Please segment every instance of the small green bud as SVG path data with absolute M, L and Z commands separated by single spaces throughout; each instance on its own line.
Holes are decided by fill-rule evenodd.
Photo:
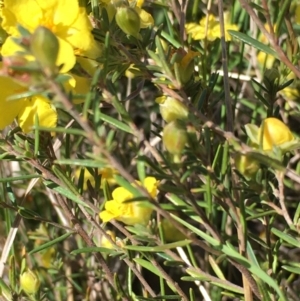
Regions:
M 30 295 L 34 294 L 38 292 L 40 286 L 40 282 L 39 278 L 36 273 L 29 269 L 28 269 L 20 275 L 20 286 L 23 291 L 29 295 Z
M 181 154 L 185 146 L 188 141 L 188 135 L 185 127 L 178 120 L 174 120 L 166 125 L 164 128 L 163 133 L 163 143 L 165 147 L 170 153 L 174 155 L 178 155 Z
M 133 8 L 129 7 L 118 7 L 117 10 L 115 17 L 116 23 L 125 34 L 133 36 L 138 39 L 140 39 L 140 33 L 139 35 L 140 27 L 140 18 L 138 14 Z
M 58 56 L 59 48 L 59 42 L 56 36 L 52 32 L 52 31 L 45 27 L 39 26 L 34 32 L 31 38 L 30 49 L 32 53 L 43 68 L 45 68 L 45 71 L 52 73 L 56 71 L 56 61 Z
M 155 102 L 159 103 L 160 107 L 160 112 L 162 116 L 163 119 L 168 123 L 177 119 L 182 120 L 183 120 L 187 119 L 188 115 L 188 108 L 180 101 L 172 97 L 166 96 L 163 96 L 156 98 Z

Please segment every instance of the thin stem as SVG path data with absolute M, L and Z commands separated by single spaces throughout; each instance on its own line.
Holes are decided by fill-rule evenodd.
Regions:
M 224 89 L 225 99 L 226 113 L 226 130 L 232 132 L 233 132 L 234 128 L 233 124 L 234 120 L 233 118 L 232 101 L 230 94 L 229 84 L 228 67 L 227 63 L 228 59 L 227 58 L 227 54 L 225 36 L 224 16 L 223 11 L 223 1 L 218 1 L 219 15 L 219 19 L 221 35 L 222 57 L 222 63 L 224 75 L 223 77 Z

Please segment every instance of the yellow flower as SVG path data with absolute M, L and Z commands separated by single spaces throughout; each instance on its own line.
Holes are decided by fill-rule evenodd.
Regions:
M 84 103 L 86 94 L 90 91 L 90 87 L 91 85 L 92 79 L 90 78 L 79 76 L 73 73 L 69 74 L 70 78 L 69 80 L 64 83 L 64 88 L 65 88 L 67 92 L 72 92 L 73 96 L 72 100 L 74 104 L 79 104 Z
M 180 61 L 179 64 L 179 69 L 180 71 L 179 76 L 181 83 L 185 84 L 186 83 L 190 80 L 193 74 L 194 70 L 194 58 L 198 56 L 201 53 L 188 50 L 188 52 L 184 54 L 184 55 Z
M 258 131 L 258 142 L 262 144 L 262 149 L 265 151 L 272 150 L 274 146 L 279 147 L 285 143 L 293 141 L 295 139 L 289 128 L 281 121 L 279 119 L 271 117 L 264 120 L 260 127 Z
M 285 100 L 290 101 L 294 101 L 299 102 L 300 96 L 299 86 L 294 86 L 296 87 L 287 87 L 280 91 L 279 93 L 283 96 Z
M 43 252 L 41 256 L 41 266 L 48 269 L 49 268 L 51 267 L 51 264 L 55 256 L 56 252 L 55 248 L 54 247 L 50 247 Z
M 85 9 L 80 7 L 77 0 L 66 0 L 62 1 L 58 0 L 21 0 L 17 1 L 11 0 L 4 0 L 4 6 L 2 9 L 2 27 L 10 36 L 6 40 L 2 48 L 2 56 L 9 56 L 13 55 L 21 48 L 12 39 L 20 36 L 17 27 L 18 23 L 32 33 L 39 26 L 44 26 L 51 30 L 57 37 L 59 41 L 59 52 L 57 60 L 57 65 L 63 65 L 62 72 L 66 72 L 74 66 L 76 61 L 74 50 L 78 51 L 83 55 L 91 49 L 95 47 L 95 42 L 91 33 L 92 27 L 87 15 Z
M 98 174 L 101 175 L 101 188 L 103 186 L 103 182 L 102 181 L 104 180 L 108 181 L 109 184 L 114 184 L 116 183 L 113 177 L 113 175 L 117 173 L 117 170 L 112 168 L 107 167 L 105 168 L 100 169 L 102 170 L 98 170 Z M 93 175 L 85 168 L 84 171 L 84 177 L 83 190 L 87 190 L 87 181 L 90 181 L 91 184 L 94 188 L 95 184 L 95 179 Z M 79 169 L 77 169 L 75 173 L 75 177 L 78 179 L 80 175 L 81 171 L 80 167 Z
M 13 95 L 19 93 L 24 92 L 24 87 L 18 84 L 11 79 L 6 77 L 0 77 L 0 85 L 6 89 L 2 89 L 0 96 L 0 105 L 2 112 L 6 112 L 2 116 L 0 120 L 0 130 L 7 126 L 11 124 L 16 117 L 19 124 L 22 129 L 25 133 L 31 131 L 35 123 L 35 117 L 37 114 L 39 121 L 39 125 L 42 126 L 52 128 L 56 127 L 57 119 L 57 115 L 56 111 L 54 107 L 48 99 L 41 95 L 37 95 L 30 97 L 23 98 L 16 100 L 7 101 L 7 98 Z
M 35 117 L 37 114 L 39 121 L 39 125 L 45 127 L 52 128 L 56 127 L 57 121 L 57 115 L 56 110 L 49 100 L 41 95 L 37 95 L 32 97 L 28 97 L 22 100 L 22 108 L 18 114 L 17 120 L 19 125 L 25 133 L 30 132 L 35 123 Z
M 38 276 L 36 273 L 29 269 L 28 269 L 20 275 L 20 286 L 23 291 L 30 295 L 37 293 L 37 292 L 39 289 L 40 285 L 40 281 Z
M 103 222 L 108 222 L 113 219 L 120 221 L 127 225 L 131 225 L 140 224 L 146 225 L 150 218 L 153 209 L 142 206 L 144 202 L 139 201 L 137 202 L 126 202 L 134 198 L 133 194 L 129 192 L 129 191 L 122 187 L 117 187 L 112 193 L 113 200 L 107 201 L 105 204 L 105 210 L 99 213 L 99 215 Z M 155 198 L 157 193 L 157 187 L 159 182 L 153 177 L 147 177 L 144 181 L 143 185 L 151 196 L 153 198 Z M 137 184 L 141 185 L 140 181 L 136 181 L 133 185 Z
M 197 40 L 202 40 L 206 38 L 207 38 L 208 41 L 213 41 L 218 38 L 221 38 L 220 26 L 219 21 L 217 21 L 214 15 L 210 14 L 209 15 L 204 17 L 200 20 L 199 24 L 195 23 L 187 23 L 185 26 L 187 33 L 187 34 L 191 34 L 192 39 Z M 231 38 L 231 37 L 227 31 L 228 30 L 239 30 L 238 26 L 229 22 L 229 17 L 226 13 L 225 20 L 225 40 L 230 42 Z M 207 27 L 206 29 L 206 25 L 207 23 Z
M 265 66 L 266 69 L 271 69 L 276 59 L 275 57 L 262 51 L 259 51 L 257 55 L 257 60 L 260 64 L 261 66 Z

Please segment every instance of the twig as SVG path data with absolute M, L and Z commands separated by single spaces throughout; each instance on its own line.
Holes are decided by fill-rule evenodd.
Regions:
M 294 66 L 290 60 L 288 58 L 282 49 L 277 43 L 277 42 L 272 36 L 266 29 L 263 24 L 250 5 L 248 1 L 244 0 L 239 0 L 239 1 L 241 5 L 247 12 L 258 26 L 260 31 L 263 33 L 270 43 L 278 55 L 278 58 L 288 67 L 289 67 L 292 72 L 294 72 L 297 77 L 300 78 L 300 70 Z
M 205 288 L 201 283 L 199 280 L 194 280 L 195 284 L 198 286 L 199 290 L 202 295 L 204 299 L 204 301 L 212 301 Z M 192 265 L 185 253 L 182 247 L 178 247 L 176 248 L 178 252 L 178 253 L 181 258 L 187 265 L 191 267 Z
M 285 203 L 284 190 L 284 186 L 283 182 L 284 178 L 284 173 L 280 171 L 278 171 L 276 172 L 276 176 L 278 183 L 278 197 L 282 212 L 282 214 L 290 228 L 294 230 L 296 230 L 296 229 L 291 218 L 290 217 L 287 209 Z
M 175 289 L 176 292 L 181 296 L 181 300 L 184 301 L 188 301 L 189 299 L 178 284 L 178 283 L 173 280 L 159 264 L 156 260 L 152 259 L 150 259 L 150 261 L 153 265 L 155 267 L 159 270 L 160 273 L 166 281 L 170 283 Z

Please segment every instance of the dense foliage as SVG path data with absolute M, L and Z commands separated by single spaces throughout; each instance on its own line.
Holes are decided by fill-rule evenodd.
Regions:
M 20 300 L 185 300 L 247 300 L 283 301 L 300 300 L 299 205 L 300 176 L 299 151 L 300 82 L 299 59 L 300 6 L 296 0 L 282 0 L 249 2 L 245 0 L 222 1 L 176 0 L 3 0 L 0 9 L 1 24 L 0 117 L 0 211 L 1 219 L 0 300 Z

